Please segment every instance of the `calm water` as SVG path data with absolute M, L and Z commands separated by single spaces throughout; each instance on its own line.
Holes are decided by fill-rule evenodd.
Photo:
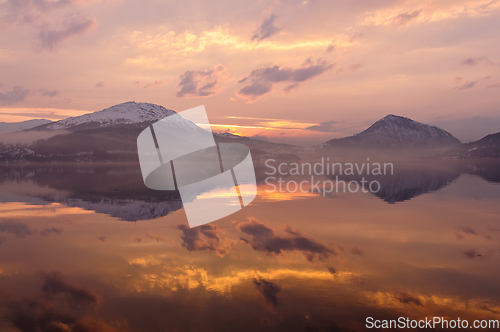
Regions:
M 451 162 L 427 163 L 403 163 L 397 166 L 393 176 L 380 179 L 382 186 L 380 193 L 334 193 L 323 197 L 316 193 L 269 193 L 262 174 L 264 168 L 258 167 L 259 195 L 251 205 L 231 216 L 202 227 L 189 229 L 179 196 L 174 192 L 158 192 L 145 189 L 137 165 L 84 165 L 0 166 L 0 331 L 310 331 L 365 330 L 365 318 L 392 319 L 402 316 L 418 319 L 435 316 L 466 319 L 500 319 L 500 168 L 497 162 Z

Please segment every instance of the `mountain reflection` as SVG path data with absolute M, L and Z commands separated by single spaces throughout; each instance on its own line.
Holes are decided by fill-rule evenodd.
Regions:
M 461 172 L 461 165 L 456 163 L 449 164 L 437 163 L 424 163 L 414 164 L 396 163 L 394 166 L 394 174 L 375 177 L 367 177 L 367 181 L 377 180 L 380 184 L 380 190 L 373 194 L 388 203 L 403 202 L 424 194 L 438 190 L 448 185 L 460 176 Z
M 73 164 L 49 165 L 25 165 L 21 167 L 0 167 L 0 184 L 6 188 L 13 183 L 20 184 L 27 183 L 52 190 L 31 192 L 31 190 L 17 196 L 18 200 L 33 204 L 33 198 L 38 199 L 38 203 L 44 202 L 48 204 L 53 202 L 106 214 L 125 221 L 147 220 L 164 216 L 181 208 L 182 203 L 178 192 L 170 191 L 155 191 L 145 187 L 137 164 L 131 163 L 129 164 L 89 165 Z M 14 198 L 7 188 L 0 195 L 0 201 Z
M 182 204 L 178 191 L 157 191 L 149 189 L 144 186 L 139 167 L 137 163 L 111 164 L 74 164 L 6 166 L 0 167 L 0 184 L 1 188 L 0 201 L 16 201 L 37 204 L 61 203 L 69 207 L 76 207 L 108 215 L 126 221 L 148 220 L 165 216 L 182 208 Z M 373 194 L 388 203 L 403 202 L 424 194 L 436 191 L 447 186 L 463 174 L 471 174 L 476 175 L 490 182 L 500 182 L 500 168 L 497 161 L 491 160 L 469 161 L 435 161 L 411 163 L 394 163 L 394 175 L 374 176 L 365 177 L 367 181 L 377 180 L 380 184 L 380 190 Z M 256 172 L 257 179 L 260 184 L 260 199 L 275 201 L 303 199 L 316 197 L 313 193 L 280 191 L 269 192 L 265 188 L 266 169 L 257 163 Z M 25 183 L 39 188 L 36 190 L 30 189 L 21 194 L 16 192 Z M 360 177 L 352 176 L 341 176 L 338 180 L 360 182 Z

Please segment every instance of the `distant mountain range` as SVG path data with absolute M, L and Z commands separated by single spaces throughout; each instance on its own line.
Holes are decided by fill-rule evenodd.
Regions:
M 33 119 L 31 120 L 30 120 L 19 122 L 12 123 L 0 122 L 0 132 L 8 133 L 31 129 L 39 126 L 47 124 L 52 123 L 52 121 L 44 119 Z
M 352 136 L 338 139 L 333 139 L 325 143 L 323 147 L 350 148 L 426 148 L 449 147 L 460 145 L 460 141 L 448 132 L 440 128 L 415 121 L 405 117 L 390 114 L 379 120 L 362 132 Z
M 0 161 L 56 162 L 61 161 L 81 162 L 92 161 L 138 161 L 136 141 L 140 132 L 151 124 L 176 112 L 155 104 L 127 102 L 92 113 L 53 122 L 46 120 L 32 120 L 15 124 L 0 124 L 0 128 L 6 128 L 10 131 L 26 128 L 34 131 L 55 132 L 55 136 L 37 141 L 29 145 L 0 144 Z M 327 149 L 362 152 L 366 150 L 381 149 L 387 155 L 400 155 L 404 158 L 411 157 L 466 158 L 500 157 L 500 133 L 489 135 L 476 142 L 463 144 L 450 133 L 437 127 L 417 122 L 408 118 L 390 114 L 379 120 L 362 132 L 345 138 L 333 139 L 323 144 L 318 152 Z M 254 158 L 262 158 L 276 157 L 292 159 L 299 159 L 300 148 L 284 144 L 278 144 L 263 140 L 223 133 L 214 135 L 216 142 L 237 142 L 247 145 L 252 151 Z M 191 122 L 183 119 L 182 125 L 203 130 Z

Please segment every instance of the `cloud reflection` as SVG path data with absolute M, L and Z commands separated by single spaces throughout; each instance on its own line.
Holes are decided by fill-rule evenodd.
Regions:
M 190 251 L 211 251 L 216 253 L 221 256 L 223 256 L 228 253 L 228 249 L 221 239 L 218 234 L 217 227 L 212 224 L 207 224 L 192 228 L 184 224 L 182 224 L 177 226 L 177 229 L 181 230 L 183 234 L 181 237 L 182 241 L 182 246 Z
M 245 234 L 251 237 L 251 239 L 241 238 L 244 242 L 249 243 L 254 250 L 265 252 L 271 254 L 280 254 L 285 251 L 301 251 L 310 262 L 316 258 L 324 260 L 332 255 L 336 255 L 335 251 L 311 239 L 305 237 L 297 231 L 293 231 L 289 228 L 285 231 L 289 235 L 284 237 L 276 235 L 274 230 L 270 228 L 255 218 L 249 218 L 249 221 L 238 225 L 238 229 Z

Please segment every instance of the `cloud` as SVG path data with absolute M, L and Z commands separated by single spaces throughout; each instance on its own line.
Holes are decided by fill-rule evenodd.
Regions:
M 474 58 L 470 57 L 468 58 L 463 61 L 462 60 L 462 64 L 471 66 L 475 65 L 480 62 L 480 58 Z
M 306 130 L 310 130 L 322 132 L 335 132 L 339 130 L 336 125 L 344 122 L 334 121 L 336 120 L 331 120 L 329 121 L 323 122 L 317 125 L 310 126 L 305 128 Z
M 352 247 L 351 252 L 352 254 L 362 256 L 364 253 L 360 248 L 356 247 Z
M 29 235 L 33 235 L 33 232 L 26 224 L 10 222 L 5 222 L 0 224 L 0 232 L 11 234 L 15 235 L 18 238 L 24 238 Z
M 354 34 L 350 37 L 349 41 L 352 42 L 350 43 L 363 39 L 364 37 L 364 33 L 360 33 L 358 32 Z
M 468 58 L 462 61 L 461 64 L 463 65 L 470 66 L 474 66 L 480 64 L 495 65 L 495 62 L 491 61 L 489 58 L 483 57 L 468 57 Z
M 213 68 L 203 71 L 194 71 L 188 70 L 178 78 L 182 79 L 179 84 L 180 90 L 176 93 L 176 97 L 182 98 L 183 97 L 205 97 L 213 95 L 217 93 L 217 88 L 223 77 L 226 68 L 222 65 L 218 65 Z
M 87 289 L 74 286 L 62 280 L 58 274 L 54 273 L 50 273 L 45 275 L 43 279 L 42 289 L 45 295 L 49 296 L 59 295 L 63 295 L 70 305 L 86 305 L 95 304 L 99 303 L 99 297 L 93 292 Z
M 349 67 L 351 71 L 356 71 L 362 67 L 362 64 L 354 64 Z
M 478 81 L 477 80 L 475 81 L 467 81 L 463 84 L 456 87 L 455 89 L 459 90 L 463 90 L 470 89 L 476 86 L 476 85 Z
M 477 251 L 473 250 L 468 250 L 463 253 L 467 258 L 471 259 L 475 258 L 479 256 L 481 256 Z
M 73 4 L 73 1 L 65 0 L 58 0 L 54 1 L 48 0 L 7 0 L 0 5 L 3 14 L 0 19 L 4 22 L 10 23 L 17 22 L 27 24 L 34 24 L 46 18 L 46 15 L 56 10 L 67 7 Z
M 279 33 L 280 29 L 274 25 L 276 19 L 276 15 L 272 14 L 271 16 L 263 20 L 262 24 L 260 26 L 254 33 L 252 37 L 252 40 L 262 41 L 263 40 L 270 38 L 278 33 Z
M 253 282 L 256 287 L 262 294 L 267 302 L 271 304 L 275 307 L 278 305 L 278 298 L 277 296 L 281 289 L 276 283 L 267 280 L 259 277 L 258 279 L 256 278 L 253 279 Z
M 41 232 L 40 231 L 41 235 L 46 236 L 53 235 L 51 234 L 60 235 L 62 232 L 63 231 L 59 229 L 52 227 L 54 228 L 44 228 Z
M 463 78 L 459 77 L 458 76 L 455 80 L 455 82 L 460 83 L 455 87 L 454 86 L 454 90 L 464 90 L 471 89 L 477 86 L 480 82 L 488 80 L 491 78 L 491 75 L 490 75 L 483 77 L 483 78 L 472 81 L 465 81 L 464 83 L 460 84 L 463 80 Z
M 416 9 L 413 5 L 416 1 L 407 2 L 408 7 L 400 2 L 395 2 L 396 5 L 392 7 L 381 7 L 374 11 L 368 10 L 361 16 L 360 24 L 366 26 L 397 26 L 409 23 L 422 23 L 441 22 L 449 20 L 455 20 L 459 18 L 475 18 L 496 15 L 500 6 L 497 1 L 483 0 L 485 1 L 460 1 L 462 2 L 452 1 L 441 1 L 439 5 L 434 6 L 437 2 L 433 2 L 433 6 L 426 6 L 420 9 Z M 403 12 L 402 7 L 406 7 Z
M 42 96 L 47 97 L 54 97 L 60 94 L 60 91 L 58 90 L 52 90 L 52 91 L 44 89 L 40 89 L 39 92 Z
M 96 26 L 96 20 L 91 18 L 85 17 L 72 17 L 65 19 L 62 25 L 59 29 L 49 28 L 43 28 L 38 34 L 38 45 L 39 49 L 44 50 L 52 51 L 62 42 L 75 36 L 81 35 L 86 33 Z
M 8 24 L 15 23 L 31 26 L 37 33 L 36 49 L 41 50 L 46 50 L 50 51 L 54 50 L 57 45 L 63 41 L 78 35 L 81 35 L 87 32 L 96 25 L 95 20 L 78 14 L 68 15 L 64 9 L 68 8 L 75 12 L 74 7 L 80 1 L 72 0 L 7 0 L 0 5 L 0 11 L 4 13 L 0 18 L 1 21 Z
M 170 238 L 166 237 L 159 236 L 148 232 L 148 233 L 145 234 L 145 236 L 156 241 L 157 242 L 169 242 L 170 244 L 172 243 Z M 142 240 L 138 241 L 139 242 L 143 241 Z
M 274 89 L 275 84 L 280 83 L 285 83 L 289 84 L 282 90 L 286 92 L 299 87 L 301 83 L 320 75 L 333 67 L 334 65 L 320 58 L 315 64 L 311 59 L 307 59 L 302 67 L 296 68 L 281 68 L 278 65 L 262 67 L 252 71 L 248 76 L 240 80 L 239 83 L 250 82 L 238 91 L 238 95 L 242 98 L 250 99 L 248 101 L 255 101 L 257 100 Z
M 211 224 L 202 225 L 195 228 L 190 228 L 186 225 L 181 224 L 176 227 L 177 229 L 182 231 L 183 235 L 181 236 L 182 242 L 183 247 L 190 251 L 211 251 L 216 253 L 221 256 L 226 255 L 228 251 L 226 247 L 222 242 L 217 232 L 217 227 Z
M 393 23 L 397 25 L 403 25 L 407 23 L 416 19 L 420 14 L 422 10 L 422 9 L 418 10 L 414 10 L 413 12 L 407 12 L 399 14 L 393 18 Z
M 412 304 L 423 307 L 423 306 L 420 300 L 417 298 L 405 293 L 401 293 L 395 297 L 400 302 L 404 304 Z
M 50 113 L 44 112 L 0 112 L 0 115 L 8 115 L 35 118 L 36 118 L 57 119 L 55 120 L 64 119 L 70 117 L 69 115 L 59 114 L 55 114 L 55 112 L 48 112 Z
M 267 39 L 261 43 L 238 34 L 227 26 L 221 26 L 197 33 L 193 31 L 180 32 L 168 29 L 163 25 L 153 29 L 147 29 L 143 31 L 129 31 L 120 37 L 128 48 L 137 50 L 132 54 L 128 54 L 125 62 L 135 67 L 154 68 L 164 70 L 165 66 L 173 68 L 186 61 L 192 63 L 194 58 L 208 54 L 215 50 L 224 50 L 224 54 L 239 54 L 243 52 L 249 55 L 256 60 L 255 56 L 269 59 L 269 54 L 296 54 L 301 54 L 305 49 L 309 53 L 323 52 L 331 43 L 333 37 L 321 38 L 314 38 L 304 35 L 300 37 L 278 41 Z M 336 34 L 335 46 L 340 50 L 350 47 L 353 43 L 349 41 L 348 36 L 343 34 Z M 230 65 L 234 67 L 234 62 Z
M 459 231 L 469 235 L 477 235 L 477 232 L 473 229 L 469 227 L 465 226 L 459 226 L 461 227 L 456 227 L 457 231 Z
M 287 225 L 286 224 L 285 231 L 285 232 L 294 236 L 301 236 L 300 230 L 298 229 L 294 229 L 291 227 Z
M 271 254 L 280 254 L 284 251 L 301 251 L 310 262 L 316 258 L 323 260 L 327 258 L 331 255 L 337 255 L 334 251 L 319 243 L 311 239 L 305 237 L 297 230 L 292 230 L 288 226 L 285 231 L 289 235 L 285 237 L 276 235 L 274 230 L 268 227 L 258 220 L 250 217 L 248 222 L 243 223 L 238 226 L 239 230 L 245 234 L 250 236 L 251 240 L 240 238 L 245 242 L 250 244 L 254 250 L 265 252 Z
M 171 78 L 168 78 L 164 80 L 157 80 L 152 83 L 145 85 L 144 88 L 145 89 L 155 86 L 160 85 L 165 85 L 169 83 L 170 79 Z M 137 83 L 139 83 L 138 81 Z
M 0 93 L 0 104 L 6 105 L 9 104 L 18 103 L 24 101 L 30 93 L 30 90 L 23 88 L 25 87 L 19 86 L 15 86 L 12 90 L 8 91 L 4 91 L 3 93 Z

